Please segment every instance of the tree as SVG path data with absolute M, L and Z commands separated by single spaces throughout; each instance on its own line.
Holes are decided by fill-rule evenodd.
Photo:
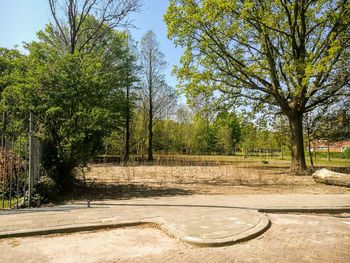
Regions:
M 286 120 L 286 116 L 282 115 L 278 115 L 275 119 L 273 125 L 273 127 L 275 134 L 276 139 L 278 144 L 279 144 L 281 151 L 281 159 L 284 159 L 284 154 L 286 143 L 286 138 L 290 137 L 289 130 L 289 128 Z
M 188 154 L 191 154 L 193 150 L 194 139 L 193 118 L 193 113 L 188 107 L 184 105 L 180 105 L 177 110 L 176 115 L 176 119 L 178 126 L 175 134 L 173 134 L 173 137 L 175 137 L 177 147 L 173 149 L 175 151 Z
M 136 52 L 134 49 L 135 47 L 132 40 L 128 32 L 126 35 L 126 41 L 124 55 L 121 59 L 123 61 L 122 66 L 124 73 L 124 77 L 120 75 L 120 79 L 125 80 L 125 103 L 124 107 L 125 129 L 125 138 L 123 156 L 123 161 L 128 163 L 130 156 L 130 150 L 131 132 L 132 110 L 134 108 L 136 99 L 135 88 L 136 83 L 138 82 L 136 70 L 138 70 L 138 66 L 136 64 Z
M 311 165 L 311 168 L 313 168 L 313 155 L 316 159 L 316 147 L 317 140 L 327 140 L 327 145 L 328 159 L 330 162 L 330 154 L 329 143 L 332 141 L 338 141 L 345 140 L 350 138 L 350 97 L 348 97 L 336 104 L 331 107 L 327 107 L 319 108 L 309 113 L 304 116 L 304 121 L 305 133 L 307 141 L 307 146 L 309 153 Z M 312 143 L 314 147 L 313 152 L 311 151 Z
M 217 115 L 215 120 L 213 124 L 215 133 L 217 148 L 218 152 L 229 154 L 236 154 L 236 145 L 240 142 L 241 138 L 241 128 L 238 119 L 235 114 L 230 112 L 222 111 Z
M 213 130 L 211 126 L 214 120 L 218 110 L 216 104 L 212 102 L 215 101 L 212 93 L 209 93 L 205 91 L 193 94 L 188 94 L 187 98 L 190 105 L 194 111 L 196 116 L 194 120 L 195 124 L 195 130 L 198 136 L 195 140 L 197 141 L 196 145 L 199 152 L 209 154 L 209 152 L 214 151 L 215 146 Z
M 318 123 L 320 119 L 318 118 L 322 115 L 316 115 L 312 112 L 308 112 L 310 113 L 305 114 L 303 122 L 306 141 L 310 162 L 310 167 L 313 171 L 314 169 L 314 162 L 312 148 L 312 144 L 315 139 L 316 134 L 318 129 L 317 124 Z M 315 153 L 316 155 L 315 149 L 313 149 Z
M 319 139 L 325 139 L 333 141 L 338 141 L 350 138 L 350 96 L 345 100 L 341 101 L 341 103 L 330 108 L 325 110 L 321 111 L 314 112 L 314 118 L 317 122 L 315 125 L 317 129 L 315 136 Z
M 211 122 L 208 122 L 208 119 L 205 119 L 203 115 L 197 113 L 194 115 L 193 122 L 193 144 L 194 150 L 196 153 L 203 154 L 203 153 L 208 154 L 215 151 L 215 148 L 216 140 Z
M 72 54 L 76 51 L 87 53 L 91 53 L 94 47 L 113 29 L 119 26 L 131 25 L 127 18 L 131 13 L 139 11 L 141 6 L 141 0 L 108 0 L 104 1 L 92 0 L 48 0 L 51 13 L 57 28 L 54 30 L 55 34 L 59 36 L 61 46 L 63 46 L 68 52 Z M 97 23 L 93 24 L 89 24 L 89 18 L 93 16 Z
M 253 123 L 249 122 L 245 122 L 243 123 L 242 124 L 242 139 L 240 145 L 244 152 L 244 156 L 246 157 L 249 154 L 256 148 L 257 144 L 258 137 L 258 133 L 257 129 Z
M 164 113 L 166 109 L 172 106 L 176 101 L 176 95 L 172 87 L 168 86 L 165 80 L 163 72 L 165 68 L 166 64 L 164 59 L 164 55 L 161 51 L 155 35 L 152 31 L 148 31 L 143 37 L 141 43 L 141 52 L 142 78 L 142 99 L 143 107 L 146 111 L 148 122 L 148 161 L 153 161 L 153 131 L 155 118 L 160 117 L 162 113 Z
M 49 174 L 55 181 L 61 190 L 67 190 L 71 186 L 72 172 L 74 167 L 85 165 L 101 148 L 103 139 L 113 131 L 123 127 L 123 104 L 125 100 L 124 90 L 125 86 L 125 67 L 131 67 L 123 58 L 130 56 L 125 46 L 126 35 L 122 32 L 110 31 L 105 37 L 105 41 L 98 42 L 92 54 L 81 53 L 77 51 L 72 54 L 66 51 L 58 45 L 59 41 L 54 33 L 53 25 L 48 25 L 44 31 L 39 32 L 37 41 L 27 44 L 28 55 L 24 56 L 26 68 L 22 78 L 7 86 L 2 93 L 2 105 L 11 113 L 15 113 L 22 118 L 32 112 L 40 123 L 37 134 L 44 143 L 44 166 Z M 92 18 L 88 18 L 89 23 L 93 24 Z
M 0 93 L 7 87 L 16 84 L 16 83 L 25 81 L 25 75 L 27 68 L 25 61 L 25 56 L 15 49 L 8 49 L 0 47 Z
M 320 105 L 329 103 L 335 98 L 344 95 L 346 86 L 349 82 L 349 35 L 350 17 L 349 1 L 345 0 L 332 1 L 294 0 L 245 1 L 235 0 L 171 0 L 165 18 L 168 28 L 168 36 L 178 45 L 186 48 L 181 59 L 182 67 L 176 69 L 177 75 L 187 92 L 195 91 L 199 85 L 207 85 L 207 89 L 215 89 L 230 98 L 243 98 L 269 106 L 287 116 L 291 133 L 291 141 L 292 157 L 291 170 L 299 173 L 307 169 L 305 160 L 302 122 L 304 113 L 312 110 Z

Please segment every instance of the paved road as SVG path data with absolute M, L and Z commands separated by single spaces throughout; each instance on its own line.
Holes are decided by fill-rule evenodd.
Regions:
M 328 215 L 269 214 L 272 224 L 271 228 L 256 239 L 226 247 L 212 248 L 194 248 L 178 242 L 157 229 L 145 228 L 126 228 L 104 231 L 77 233 L 66 235 L 55 235 L 36 237 L 0 239 L 0 261 L 5 263 L 32 262 L 147 262 L 270 262 L 350 262 L 350 214 L 349 214 Z

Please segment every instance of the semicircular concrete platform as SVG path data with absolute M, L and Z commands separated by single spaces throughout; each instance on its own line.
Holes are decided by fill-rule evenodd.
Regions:
M 141 203 L 137 204 L 106 204 L 100 205 L 92 203 L 91 208 L 87 208 L 86 205 L 68 205 L 57 207 L 37 209 L 31 209 L 0 213 L 0 237 L 9 237 L 39 235 L 55 233 L 62 233 L 93 230 L 105 228 L 112 228 L 145 224 L 155 224 L 162 230 L 179 241 L 195 246 L 219 246 L 228 245 L 247 240 L 253 238 L 267 230 L 270 225 L 270 221 L 266 215 L 255 210 L 212 206 L 195 205 L 147 204 Z

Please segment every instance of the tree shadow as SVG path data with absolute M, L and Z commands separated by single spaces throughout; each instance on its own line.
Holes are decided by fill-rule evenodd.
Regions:
M 66 200 L 92 200 L 115 199 L 128 199 L 137 198 L 160 197 L 165 197 L 181 195 L 189 195 L 193 194 L 193 191 L 178 188 L 163 186 L 158 187 L 141 184 L 121 184 L 99 183 L 92 183 L 86 184 L 80 183 L 82 184 L 77 184 L 73 192 L 63 198 Z

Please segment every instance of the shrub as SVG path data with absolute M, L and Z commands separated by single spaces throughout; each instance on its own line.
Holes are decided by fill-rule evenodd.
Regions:
M 348 148 L 342 153 L 343 157 L 343 158 L 350 159 L 350 148 Z
M 42 198 L 37 198 L 38 200 L 40 199 L 40 202 L 45 203 L 50 202 L 48 201 L 56 200 L 58 197 L 57 192 L 57 188 L 55 183 L 53 179 L 47 176 L 43 176 L 41 177 L 40 177 L 39 181 L 36 186 L 35 192 L 35 194 Z

